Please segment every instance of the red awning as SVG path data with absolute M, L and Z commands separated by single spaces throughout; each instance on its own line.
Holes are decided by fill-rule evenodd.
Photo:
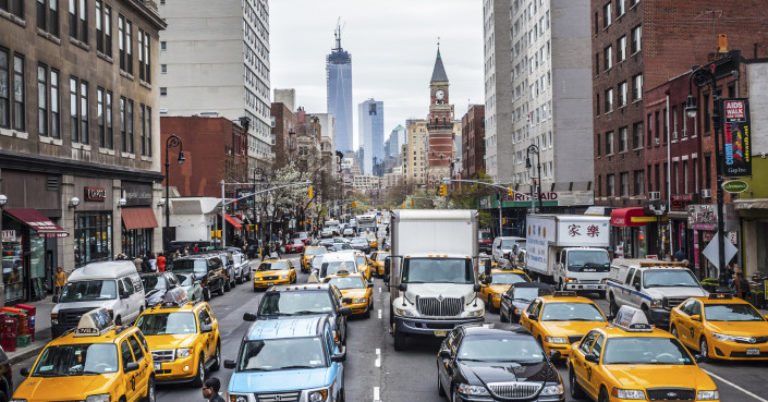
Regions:
M 630 227 L 645 226 L 648 221 L 655 222 L 657 217 L 646 217 L 643 207 L 633 207 L 631 208 L 626 208 L 616 209 L 611 211 L 611 225 L 618 227 Z
M 69 233 L 67 232 L 58 225 L 42 214 L 38 210 L 31 208 L 21 208 L 19 209 L 9 209 L 5 210 L 8 214 L 30 226 L 32 229 L 36 230 L 39 236 L 47 238 L 59 238 L 68 237 Z
M 126 230 L 145 229 L 154 228 L 158 227 L 155 215 L 151 208 L 123 208 L 121 212 L 123 224 Z
M 226 221 L 230 223 L 236 230 L 241 230 L 242 228 L 242 222 L 238 219 L 227 214 L 224 214 Z

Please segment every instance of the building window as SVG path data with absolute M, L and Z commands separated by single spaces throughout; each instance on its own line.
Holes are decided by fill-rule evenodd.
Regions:
M 60 92 L 59 71 L 52 69 L 50 71 L 50 118 L 49 116 L 50 124 L 50 136 L 57 139 L 61 139 L 60 126 Z
M 146 134 L 147 152 L 147 156 L 151 157 L 152 155 L 152 111 L 151 107 L 147 106 L 146 109 L 146 125 L 147 129 Z
M 669 139 L 669 112 L 667 108 L 663 109 L 663 142 L 666 143 Z
M 38 135 L 43 136 L 48 136 L 48 131 L 47 129 L 48 125 L 48 84 L 47 86 L 48 74 L 47 67 L 43 64 L 39 64 L 37 74 L 38 102 Z
M 25 0 L 0 0 L 0 9 L 4 10 L 11 13 L 20 19 L 24 19 L 24 6 Z
M 647 116 L 647 131 L 648 129 L 647 136 L 647 146 L 649 147 L 653 144 L 651 144 L 653 136 L 652 129 L 653 121 L 653 117 L 651 113 L 650 112 Z
M 628 127 L 621 127 L 619 130 L 619 152 L 626 152 L 628 149 Z
M 673 162 L 673 165 L 672 180 L 674 183 L 674 194 L 680 194 L 679 187 L 680 182 L 679 177 L 680 179 L 679 172 L 679 162 Z
M 126 128 L 125 110 L 126 106 L 126 100 L 124 97 L 120 97 L 119 106 L 120 127 L 121 131 L 122 152 L 129 152 L 127 137 Z
M 627 41 L 626 36 L 622 36 L 618 39 L 617 44 L 617 62 L 621 62 L 625 60 L 626 58 L 626 51 Z
M 703 93 L 702 95 L 701 110 L 703 110 L 703 115 L 702 113 L 704 131 L 705 135 L 709 134 L 711 128 L 710 105 L 709 99 L 710 99 L 709 93 Z
M 78 111 L 77 113 L 78 105 L 78 97 L 77 93 L 78 85 L 78 79 L 75 77 L 71 77 L 69 82 L 70 98 L 70 131 L 71 141 L 76 144 L 79 140 L 79 132 Z
M 625 14 L 625 0 L 616 0 L 617 9 L 616 11 L 616 15 L 619 17 Z
M 642 137 L 644 128 L 642 122 L 638 122 L 633 124 L 633 129 L 632 146 L 634 150 L 643 146 L 643 141 Z
M 672 124 L 671 128 L 672 130 L 672 140 L 677 140 L 678 138 L 678 111 L 677 106 L 673 106 L 671 114 Z
M 144 69 L 144 38 L 143 31 L 140 29 L 138 30 L 137 41 L 138 56 L 139 76 L 140 80 L 145 80 L 144 74 L 145 70 Z
M 643 76 L 642 74 L 638 74 L 633 77 L 633 101 L 639 100 L 642 99 L 643 87 Z
M 660 115 L 659 111 L 654 112 L 654 131 L 655 145 L 659 145 L 660 143 L 660 131 L 659 127 Z
M 134 147 L 134 105 L 133 100 L 128 99 L 126 103 L 126 123 L 127 139 L 129 151 L 128 152 L 132 154 L 135 152 Z
M 167 87 L 161 87 L 160 90 L 160 95 L 162 96 L 166 96 L 167 94 Z
M 643 26 L 639 25 L 633 28 L 631 33 L 632 37 L 632 46 L 631 50 L 633 54 L 641 51 L 642 47 L 642 27 Z
M 166 41 L 161 41 L 160 44 L 160 50 L 163 51 L 167 50 L 167 45 Z
M 25 92 L 24 57 L 18 54 L 14 54 L 13 65 L 13 95 L 13 129 L 20 131 L 24 131 L 26 128 L 25 120 L 26 116 Z
M 37 18 L 37 27 L 44 31 L 46 31 L 57 37 L 59 36 L 58 4 L 58 0 L 36 0 Z
M 608 45 L 610 46 L 608 46 L 604 48 L 603 56 L 603 61 L 604 67 L 606 71 L 612 68 L 612 46 Z
M 599 115 L 600 113 L 600 97 L 598 92 L 596 95 L 595 110 L 596 108 L 596 115 Z
M 108 5 L 103 5 L 101 0 L 96 0 L 96 30 L 97 50 L 110 57 L 112 56 L 112 44 L 111 39 L 112 35 L 111 30 L 111 7 Z
M 622 172 L 620 175 L 620 196 L 624 197 L 628 197 L 629 195 L 629 172 Z
M 602 176 L 598 174 L 596 182 L 597 184 L 597 194 L 598 196 L 602 196 L 603 195 L 602 190 Z
M 69 0 L 68 4 L 68 8 L 70 31 L 70 35 L 71 37 L 79 40 L 84 43 L 88 43 L 87 38 L 87 13 L 86 0 Z
M 618 107 L 622 107 L 626 106 L 627 102 L 628 92 L 628 85 L 626 81 L 619 83 L 618 92 Z
M 705 175 L 704 182 L 701 188 L 710 189 L 711 187 L 711 182 L 712 178 L 711 173 L 711 155 L 709 154 L 705 154 L 704 161 L 704 177 Z
M 605 113 L 610 113 L 613 109 L 613 92 L 614 92 L 613 88 L 610 88 L 605 91 L 605 103 L 604 105 Z
M 161 73 L 166 74 L 167 72 L 167 64 L 161 64 Z
M 606 3 L 603 7 L 603 26 L 604 28 L 609 26 L 612 22 L 612 5 L 609 1 L 609 3 Z
M 596 139 L 596 156 L 600 156 L 601 154 L 601 135 L 598 133 L 597 132 Z
M 600 54 L 599 52 L 595 54 L 595 76 L 597 76 L 599 75 L 600 67 Z
M 125 61 L 126 66 L 125 71 L 133 75 L 133 64 L 132 41 L 132 23 L 130 20 L 126 20 L 125 27 L 125 39 L 126 59 L 126 63 Z
M 104 89 L 100 87 L 97 87 L 97 122 L 99 137 L 99 146 L 103 148 L 105 147 L 106 139 L 105 117 L 104 108 L 104 97 L 105 99 Z
M 610 131 L 605 134 L 605 151 L 606 155 L 612 155 L 614 152 L 613 131 Z
M 89 144 L 88 117 L 88 85 L 86 81 L 81 81 L 80 84 L 80 142 L 84 144 Z
M 10 80 L 9 67 L 9 53 L 5 48 L 0 48 L 0 127 L 6 128 L 10 128 L 10 94 L 8 89 Z
M 634 170 L 634 187 L 632 195 L 637 196 L 641 196 L 644 192 L 644 187 L 645 183 L 644 174 L 644 170 Z
M 144 32 L 144 65 L 143 67 L 145 71 L 144 75 L 146 83 L 152 83 L 151 77 L 150 50 L 150 37 L 148 33 Z
M 144 104 L 140 104 L 140 133 L 141 153 L 142 157 L 147 155 L 146 128 L 146 109 Z
M 615 185 L 615 175 L 613 174 L 608 174 L 606 177 L 606 195 L 610 197 L 614 196 L 615 195 L 614 191 Z

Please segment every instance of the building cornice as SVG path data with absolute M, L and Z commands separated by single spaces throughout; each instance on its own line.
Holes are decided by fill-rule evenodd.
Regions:
M 161 18 L 157 10 L 157 6 L 155 1 L 149 0 L 128 0 L 123 3 L 126 3 L 135 11 L 144 17 L 149 22 L 153 23 L 154 27 L 159 30 L 163 30 L 167 28 L 167 24 L 165 20 Z M 151 2 L 155 5 L 154 9 L 147 6 L 147 2 Z
M 99 177 L 109 177 L 124 180 L 149 181 L 160 182 L 165 176 L 158 172 L 108 165 L 36 155 L 24 154 L 0 150 L 0 169 L 19 170 L 42 173 L 55 174 L 75 174 L 80 176 Z

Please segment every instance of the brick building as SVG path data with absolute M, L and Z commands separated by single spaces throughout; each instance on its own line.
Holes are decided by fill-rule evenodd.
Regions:
M 438 50 L 430 82 L 430 97 L 429 112 L 427 117 L 428 161 L 426 183 L 429 188 L 436 188 L 442 178 L 450 176 L 450 167 L 453 162 L 453 145 L 455 124 L 454 119 L 454 105 L 450 104 L 449 89 L 449 81 L 443 65 L 439 49 Z
M 462 144 L 461 148 L 462 152 L 462 169 L 461 174 L 463 178 L 468 179 L 475 178 L 478 173 L 485 170 L 485 122 L 484 105 L 472 105 L 461 119 L 462 127 Z
M 274 139 L 273 150 L 275 154 L 275 168 L 281 167 L 294 157 L 296 149 L 295 142 L 295 138 L 296 134 L 295 129 L 297 122 L 296 116 L 286 104 L 277 102 L 271 103 L 271 117 L 274 122 L 272 126 L 271 133 Z

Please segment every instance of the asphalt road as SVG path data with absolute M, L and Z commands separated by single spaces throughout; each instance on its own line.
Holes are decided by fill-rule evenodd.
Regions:
M 408 350 L 400 352 L 394 350 L 388 326 L 387 293 L 381 280 L 375 279 L 374 292 L 376 298 L 371 318 L 352 318 L 349 322 L 349 334 L 345 367 L 345 384 L 347 401 L 425 402 L 445 400 L 438 396 L 436 388 L 436 355 L 440 340 L 409 338 Z M 701 364 L 712 375 L 719 388 L 722 402 L 768 402 L 768 389 L 765 385 L 768 363 L 752 362 L 743 363 L 718 362 Z M 210 302 L 219 321 L 222 339 L 222 353 L 224 359 L 233 359 L 236 355 L 240 341 L 250 323 L 241 320 L 244 312 L 254 312 L 263 293 L 255 293 L 247 283 L 238 286 L 224 296 L 216 297 Z M 202 400 L 201 390 L 187 385 L 158 385 L 158 401 L 191 401 Z M 222 368 L 218 372 L 210 374 L 217 376 L 225 387 L 229 380 L 232 370 Z M 29 359 L 14 366 L 14 372 L 33 363 L 34 359 Z M 498 314 L 488 314 L 487 321 L 498 321 Z M 559 367 L 561 375 L 566 378 L 565 366 L 561 363 Z M 305 282 L 307 275 L 299 273 L 298 282 Z M 603 301 L 598 301 L 599 306 L 607 312 L 607 304 Z M 17 386 L 21 380 L 20 375 L 13 375 Z M 288 256 L 294 259 L 294 265 L 298 266 L 297 256 Z

